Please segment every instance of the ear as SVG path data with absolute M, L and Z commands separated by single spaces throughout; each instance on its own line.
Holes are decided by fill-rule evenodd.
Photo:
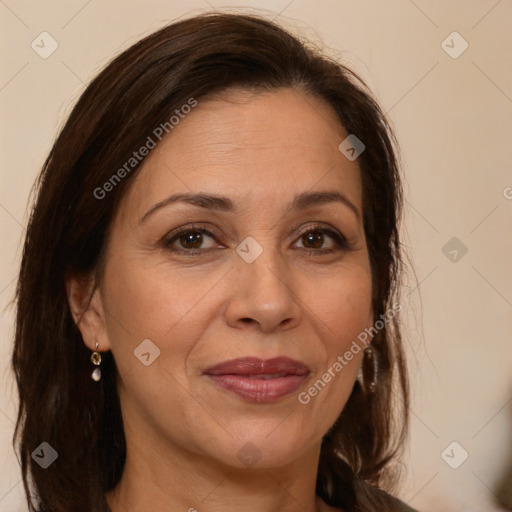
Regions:
M 66 278 L 66 291 L 68 300 L 73 318 L 82 335 L 83 340 L 86 346 L 92 351 L 96 350 L 96 342 L 98 342 L 98 351 L 105 351 L 110 349 L 110 343 L 107 334 L 105 318 L 105 313 L 99 287 L 94 288 L 94 282 L 93 278 L 84 278 L 69 274 Z

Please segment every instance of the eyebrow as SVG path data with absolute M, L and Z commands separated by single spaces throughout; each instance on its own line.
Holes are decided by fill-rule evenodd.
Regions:
M 219 195 L 214 195 L 203 193 L 182 193 L 172 195 L 159 202 L 149 209 L 143 216 L 140 221 L 142 223 L 151 215 L 160 209 L 176 202 L 183 202 L 213 211 L 232 212 L 236 211 L 236 207 L 233 201 L 227 197 Z M 326 190 L 324 191 L 299 193 L 293 198 L 288 207 L 288 211 L 298 211 L 303 210 L 309 207 L 336 202 L 347 206 L 355 215 L 360 222 L 360 215 L 354 204 L 344 195 L 336 190 Z

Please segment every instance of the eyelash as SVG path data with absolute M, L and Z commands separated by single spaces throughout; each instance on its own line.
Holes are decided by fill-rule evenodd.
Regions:
M 334 240 L 336 247 L 328 249 L 302 249 L 309 254 L 323 255 L 339 251 L 349 251 L 350 247 L 345 237 L 330 229 L 317 225 L 313 225 L 304 230 L 299 234 L 298 239 L 310 232 L 314 232 L 322 234 L 326 234 Z M 180 228 L 172 233 L 168 239 L 164 241 L 164 247 L 171 252 L 191 256 L 202 254 L 212 249 L 199 249 L 193 250 L 183 249 L 179 249 L 172 247 L 172 243 L 182 235 L 188 233 L 200 233 L 208 236 L 215 240 L 215 235 L 209 231 L 206 227 L 202 225 L 196 226 L 187 226 Z

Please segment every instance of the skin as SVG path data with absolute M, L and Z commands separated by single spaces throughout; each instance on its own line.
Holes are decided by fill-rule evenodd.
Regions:
M 106 497 L 113 512 L 165 511 L 320 512 L 335 511 L 314 494 L 321 440 L 341 412 L 351 392 L 360 362 L 361 352 L 306 405 L 299 403 L 297 394 L 308 389 L 347 350 L 360 332 L 372 325 L 370 262 L 362 223 L 362 191 L 358 161 L 349 161 L 337 148 L 348 135 L 329 106 L 321 100 L 292 89 L 261 93 L 234 90 L 217 98 L 201 101 L 148 156 L 121 203 L 112 225 L 102 281 L 88 304 L 83 303 L 88 288 L 73 277 L 67 282 L 69 302 L 88 349 L 112 350 L 119 371 L 118 384 L 127 445 L 127 459 L 120 484 Z M 220 389 L 201 373 L 206 367 L 235 357 L 254 356 L 264 359 L 281 355 L 297 359 L 309 366 L 310 374 L 298 391 L 271 403 L 253 403 Z M 171 194 L 198 192 L 228 196 L 235 204 L 236 212 L 214 211 L 180 202 L 157 209 L 142 222 L 143 214 Z M 324 190 L 338 190 L 354 205 L 358 215 L 338 201 L 317 205 L 293 212 L 286 207 L 296 193 Z M 199 223 L 215 236 L 202 235 L 196 241 L 174 239 L 173 248 L 204 251 L 193 256 L 174 253 L 165 247 L 165 237 L 181 226 L 195 227 Z M 348 241 L 351 248 L 318 255 L 319 250 L 338 247 L 329 233 L 311 241 L 301 235 L 309 225 L 314 235 L 316 227 L 338 230 Z M 245 262 L 235 250 L 248 235 L 254 238 L 264 250 L 252 263 Z M 147 338 L 160 349 L 160 355 L 147 367 L 134 356 L 134 349 Z M 249 441 L 260 460 L 248 468 L 237 455 Z

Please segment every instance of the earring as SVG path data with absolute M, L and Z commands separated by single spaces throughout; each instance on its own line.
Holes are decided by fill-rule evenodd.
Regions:
M 373 346 L 369 345 L 363 352 L 363 360 L 360 367 L 358 372 L 357 379 L 364 390 L 368 393 L 374 393 L 377 387 L 378 367 L 378 356 L 376 351 Z M 365 382 L 366 378 L 365 379 L 366 369 L 369 365 L 372 370 L 371 381 L 367 386 Z M 369 360 L 369 363 L 365 362 Z
M 96 349 L 91 355 L 91 361 L 95 366 L 99 366 L 101 363 L 101 355 L 99 351 L 98 353 L 98 348 L 99 344 L 96 340 Z M 92 379 L 97 382 L 101 379 L 101 370 L 99 367 L 94 369 L 91 375 Z

